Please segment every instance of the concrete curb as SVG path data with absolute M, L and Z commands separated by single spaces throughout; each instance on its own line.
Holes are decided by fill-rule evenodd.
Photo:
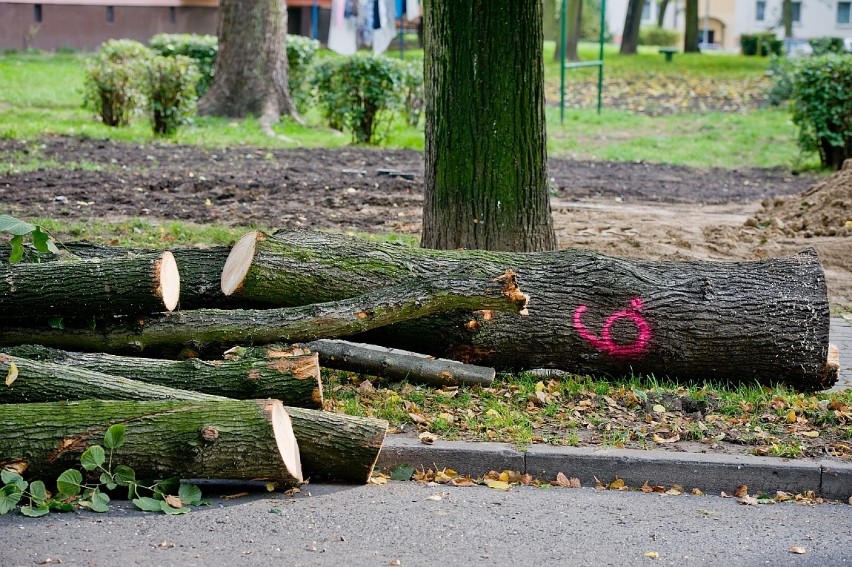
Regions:
M 509 444 L 437 441 L 429 446 L 416 439 L 389 437 L 378 458 L 377 469 L 387 470 L 401 464 L 434 469 L 451 468 L 463 474 L 479 477 L 492 470 L 510 470 L 524 472 L 543 479 L 553 479 L 560 471 L 567 476 L 579 478 L 584 486 L 594 486 L 596 478 L 606 484 L 619 477 L 631 488 L 637 488 L 645 484 L 670 486 L 677 484 L 688 490 L 698 488 L 707 494 L 733 493 L 738 485 L 745 484 L 752 495 L 762 492 L 772 494 L 779 489 L 793 494 L 812 490 L 826 498 L 846 501 L 852 494 L 852 464 L 823 460 L 786 460 L 768 457 L 631 450 L 627 449 L 598 449 L 533 445 L 522 453 Z

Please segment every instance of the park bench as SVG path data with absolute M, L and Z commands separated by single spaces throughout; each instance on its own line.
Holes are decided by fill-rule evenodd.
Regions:
M 659 49 L 659 53 L 664 54 L 666 62 L 670 63 L 673 59 L 673 55 L 677 53 L 679 49 L 672 47 L 663 47 Z

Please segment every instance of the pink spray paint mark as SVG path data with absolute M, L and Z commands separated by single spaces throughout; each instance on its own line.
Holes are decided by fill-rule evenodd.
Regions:
M 578 306 L 575 311 L 573 319 L 575 328 L 579 335 L 601 351 L 617 358 L 635 358 L 641 356 L 646 350 L 652 335 L 649 324 L 639 312 L 643 309 L 643 301 L 639 298 L 633 298 L 630 303 L 630 308 L 613 313 L 604 323 L 600 337 L 594 334 L 584 327 L 582 320 L 582 315 L 588 308 L 584 305 Z M 618 319 L 630 319 L 636 327 L 637 337 L 633 343 L 624 345 L 616 343 L 611 334 L 611 328 Z

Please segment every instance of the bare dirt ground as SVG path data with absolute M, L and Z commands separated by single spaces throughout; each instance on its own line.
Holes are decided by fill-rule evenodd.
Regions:
M 423 158 L 415 151 L 350 148 L 338 150 L 267 150 L 244 147 L 215 150 L 160 144 L 139 145 L 56 136 L 35 143 L 1 140 L 0 210 L 25 218 L 44 217 L 82 221 L 140 217 L 155 220 L 178 219 L 200 223 L 316 228 L 349 231 L 419 233 L 422 207 Z M 812 175 L 794 175 L 782 169 L 704 169 L 645 163 L 599 162 L 551 159 L 552 207 L 560 247 L 582 247 L 613 255 L 657 259 L 755 259 L 792 253 L 810 245 L 817 249 L 825 265 L 832 307 L 850 310 L 852 299 L 852 170 L 828 179 L 830 198 L 820 199 L 826 188 L 804 192 L 821 180 Z M 35 159 L 55 161 L 57 167 L 15 173 L 16 165 Z M 383 170 L 402 172 L 405 176 L 383 174 Z

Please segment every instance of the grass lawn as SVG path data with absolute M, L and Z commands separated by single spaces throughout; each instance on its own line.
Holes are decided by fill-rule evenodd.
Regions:
M 796 130 L 786 109 L 758 109 L 736 112 L 668 112 L 660 117 L 608 106 L 599 117 L 591 103 L 566 110 L 565 120 L 560 124 L 558 103 L 559 64 L 552 61 L 552 44 L 545 45 L 548 147 L 551 156 L 581 159 L 643 161 L 700 166 L 741 167 L 813 167 L 818 161 L 813 157 L 801 158 L 795 142 Z M 86 55 L 82 54 L 9 54 L 0 56 L 0 138 L 33 139 L 49 133 L 121 140 L 146 144 L 155 140 L 146 121 L 140 118 L 127 128 L 109 128 L 95 121 L 90 113 L 81 107 Z M 733 95 L 756 90 L 755 84 L 743 85 L 744 80 L 761 81 L 769 63 L 766 59 L 723 54 L 680 54 L 668 65 L 654 48 L 642 48 L 635 57 L 620 56 L 615 46 L 606 47 L 606 80 L 618 103 L 642 109 L 644 100 L 651 100 L 649 93 L 664 92 L 650 102 L 679 106 L 689 105 L 702 84 Z M 175 143 L 218 147 L 244 145 L 263 147 L 342 147 L 351 143 L 350 136 L 337 134 L 323 127 L 317 111 L 305 111 L 309 126 L 301 126 L 286 118 L 275 128 L 292 142 L 265 137 L 255 119 L 235 120 L 198 117 L 169 140 Z M 423 126 L 413 129 L 396 118 L 385 127 L 382 146 L 423 150 Z M 583 84 L 587 95 L 594 81 L 592 69 L 569 70 L 569 89 Z M 581 56 L 586 59 L 596 56 L 595 45 L 581 45 Z M 419 51 L 409 49 L 405 57 L 418 57 Z M 43 165 L 33 161 L 28 167 Z M 679 84 L 664 84 L 673 79 Z

